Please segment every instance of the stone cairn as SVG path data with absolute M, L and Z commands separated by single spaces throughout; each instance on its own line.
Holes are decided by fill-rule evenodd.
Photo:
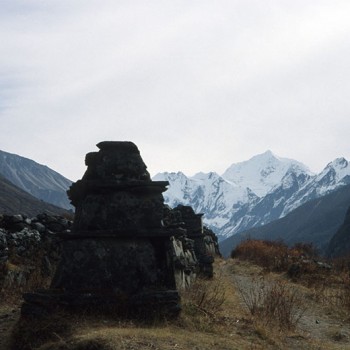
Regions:
M 104 311 L 113 311 L 131 316 L 146 317 L 157 314 L 171 316 L 176 316 L 180 310 L 173 263 L 170 231 L 165 228 L 162 222 L 163 218 L 164 202 L 162 194 L 169 182 L 163 181 L 152 181 L 136 145 L 130 142 L 118 142 L 106 141 L 98 144 L 99 152 L 87 153 L 86 160 L 87 169 L 82 179 L 73 184 L 67 193 L 76 209 L 72 232 L 62 235 L 62 256 L 49 289 L 24 294 L 24 303 L 22 307 L 22 315 L 28 315 L 49 313 L 59 306 L 68 309 L 90 309 Z

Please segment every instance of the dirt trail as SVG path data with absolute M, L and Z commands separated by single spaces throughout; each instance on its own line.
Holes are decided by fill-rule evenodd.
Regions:
M 302 315 L 295 330 L 294 334 L 286 337 L 286 341 L 288 345 L 288 349 L 316 349 L 320 350 L 339 349 L 345 350 L 350 348 L 350 319 L 345 320 L 338 314 L 329 305 L 317 302 L 310 297 L 310 291 L 306 288 L 287 281 L 288 285 L 292 288 L 296 288 L 302 297 L 303 305 Z M 262 270 L 257 267 L 253 267 L 249 264 L 239 262 L 236 266 L 231 264 L 226 264 L 226 272 L 232 273 L 232 280 L 237 290 L 245 291 L 249 291 L 258 286 L 259 278 L 264 281 L 259 283 L 271 283 L 279 279 L 285 281 L 287 280 L 283 276 L 275 274 L 268 274 L 263 277 Z M 241 294 L 240 296 L 242 305 L 248 310 Z

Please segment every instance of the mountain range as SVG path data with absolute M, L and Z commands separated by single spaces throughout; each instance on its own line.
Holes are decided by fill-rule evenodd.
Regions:
M 166 203 L 172 207 L 180 204 L 192 206 L 196 212 L 204 213 L 203 219 L 205 224 L 218 234 L 219 240 L 223 240 L 231 236 L 254 227 L 265 225 L 286 215 L 306 202 L 326 195 L 350 183 L 350 164 L 345 158 L 338 158 L 331 162 L 318 174 L 314 174 L 303 164 L 294 160 L 276 156 L 270 150 L 244 162 L 233 164 L 221 175 L 214 172 L 206 173 L 198 173 L 190 178 L 181 172 L 173 173 L 163 172 L 153 177 L 154 180 L 165 180 L 170 182 L 168 190 L 163 194 Z
M 350 185 L 346 185 L 328 194 L 306 202 L 283 217 L 279 219 L 262 226 L 251 228 L 247 230 L 236 234 L 220 242 L 220 250 L 223 256 L 227 257 L 236 246 L 242 241 L 248 238 L 253 239 L 273 240 L 276 241 L 281 240 L 290 246 L 298 242 L 311 243 L 321 255 L 339 255 L 336 250 L 339 249 L 339 239 L 334 239 L 334 235 L 344 223 L 344 218 L 350 206 Z M 342 236 L 343 246 L 344 248 L 344 242 L 348 241 L 348 248 L 341 251 L 350 251 L 350 232 L 343 230 Z M 332 239 L 334 242 L 331 247 L 330 242 Z

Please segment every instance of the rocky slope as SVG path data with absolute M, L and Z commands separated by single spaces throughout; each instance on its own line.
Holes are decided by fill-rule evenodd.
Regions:
M 36 198 L 15 185 L 0 174 L 0 214 L 6 214 L 8 215 L 21 213 L 30 217 L 31 217 L 44 212 L 49 213 L 55 215 L 72 215 L 72 213 L 64 209 L 45 202 Z
M 73 209 L 70 203 L 66 193 L 72 182 L 48 167 L 37 163 L 32 160 L 13 154 L 2 151 L 0 151 L 0 174 L 15 185 L 37 198 L 44 201 L 66 209 Z

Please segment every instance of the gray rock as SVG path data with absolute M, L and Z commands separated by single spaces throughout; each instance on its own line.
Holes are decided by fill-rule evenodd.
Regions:
M 36 230 L 40 233 L 41 233 L 45 232 L 46 228 L 42 223 L 38 222 L 33 222 L 31 225 L 32 228 Z

